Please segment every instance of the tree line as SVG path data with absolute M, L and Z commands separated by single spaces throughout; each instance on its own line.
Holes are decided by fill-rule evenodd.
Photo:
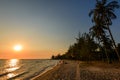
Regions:
M 95 60 L 99 60 L 108 61 L 108 63 L 111 63 L 113 61 L 120 61 L 120 45 L 119 43 L 117 47 L 111 31 L 110 27 L 112 24 L 112 20 L 117 18 L 117 16 L 115 14 L 115 10 L 119 8 L 120 8 L 120 6 L 117 1 L 112 1 L 108 3 L 107 4 L 107 0 L 96 0 L 95 8 L 90 11 L 89 16 L 93 18 L 91 20 L 93 24 L 94 25 L 90 28 L 89 33 L 85 33 L 81 34 L 79 32 L 78 38 L 76 38 L 76 43 L 75 43 L 69 47 L 68 51 L 64 54 L 63 55 L 57 54 L 59 55 L 55 56 L 53 54 L 52 59 L 67 59 L 82 60 L 86 61 Z
M 89 61 L 97 61 L 95 60 L 100 61 L 108 61 L 108 59 L 111 61 L 118 61 L 118 58 L 116 54 L 114 49 L 113 49 L 106 53 L 110 55 L 109 56 L 107 55 L 106 54 L 104 47 L 105 46 L 103 46 L 99 43 L 94 40 L 90 34 L 86 33 L 80 34 L 80 32 L 77 38 L 76 37 L 76 41 L 72 46 L 71 44 L 69 48 L 65 54 L 59 54 L 55 56 L 53 54 L 51 58 L 54 59 L 67 59 L 74 60 Z M 119 43 L 117 49 L 119 53 L 120 55 L 120 45 Z

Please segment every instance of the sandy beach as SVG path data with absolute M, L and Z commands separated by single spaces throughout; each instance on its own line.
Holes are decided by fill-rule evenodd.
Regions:
M 41 75 L 34 78 L 33 80 L 120 80 L 120 65 L 116 64 L 110 64 L 97 62 L 93 62 L 89 63 L 77 61 L 66 61 L 63 63 L 58 65 L 52 69 L 45 73 Z

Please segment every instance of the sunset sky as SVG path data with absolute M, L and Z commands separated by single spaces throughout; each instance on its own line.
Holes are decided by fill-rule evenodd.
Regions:
M 75 42 L 75 39 L 80 31 L 81 33 L 85 32 L 88 32 L 90 27 L 93 25 L 91 21 L 91 19 L 88 15 L 88 14 L 92 8 L 93 9 L 95 5 L 95 0 L 0 0 L 0 58 L 22 58 L 26 59 L 31 58 L 39 58 L 41 59 L 46 58 L 50 58 L 53 54 L 55 55 L 59 53 L 63 54 L 67 51 L 68 47 Z M 118 17 L 117 19 L 113 21 L 113 25 L 111 27 L 112 32 L 116 42 L 120 44 L 120 9 L 115 13 Z M 16 51 L 13 49 L 14 45 L 18 45 L 16 44 L 21 44 L 22 46 L 22 50 L 20 51 Z

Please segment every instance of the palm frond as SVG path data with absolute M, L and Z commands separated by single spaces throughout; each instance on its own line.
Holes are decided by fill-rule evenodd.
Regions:
M 94 10 L 91 10 L 89 14 L 90 18 L 91 16 L 94 12 Z
M 109 3 L 106 5 L 106 7 L 114 9 L 116 8 L 120 8 L 120 6 L 117 1 L 113 1 Z
M 102 0 L 102 4 L 105 5 L 107 1 L 108 0 Z
M 116 19 L 117 17 L 113 12 L 109 11 L 108 12 L 108 17 L 110 17 L 112 19 Z
M 108 28 L 108 27 L 103 25 L 102 28 L 107 30 Z
M 91 31 L 93 30 L 95 26 L 93 26 L 88 30 Z

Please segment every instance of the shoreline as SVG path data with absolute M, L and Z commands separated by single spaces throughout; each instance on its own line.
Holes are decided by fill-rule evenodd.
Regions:
M 73 73 L 76 73 L 76 69 L 77 65 L 76 67 L 76 61 L 64 60 L 63 61 L 59 61 L 59 63 L 51 69 L 49 70 L 44 73 L 37 76 L 30 80 L 59 80 L 57 79 L 63 80 L 67 80 L 68 79 L 72 80 L 76 80 L 76 75 Z M 66 79 L 65 78 L 66 76 Z
M 94 80 L 109 80 L 107 79 L 112 80 L 120 80 L 120 64 L 111 64 L 109 65 L 105 63 L 101 62 L 92 62 L 88 63 L 80 61 L 76 61 L 64 60 L 62 63 L 55 66 L 51 69 L 48 70 L 41 74 L 37 76 L 30 80 L 59 80 L 57 79 L 62 80 L 91 80 L 89 79 Z
M 30 79 L 30 80 L 34 80 L 37 79 L 37 78 L 42 76 L 43 75 L 48 73 L 49 72 L 62 64 L 59 60 L 57 64 L 50 68 L 45 69 L 45 70 L 36 76 Z

